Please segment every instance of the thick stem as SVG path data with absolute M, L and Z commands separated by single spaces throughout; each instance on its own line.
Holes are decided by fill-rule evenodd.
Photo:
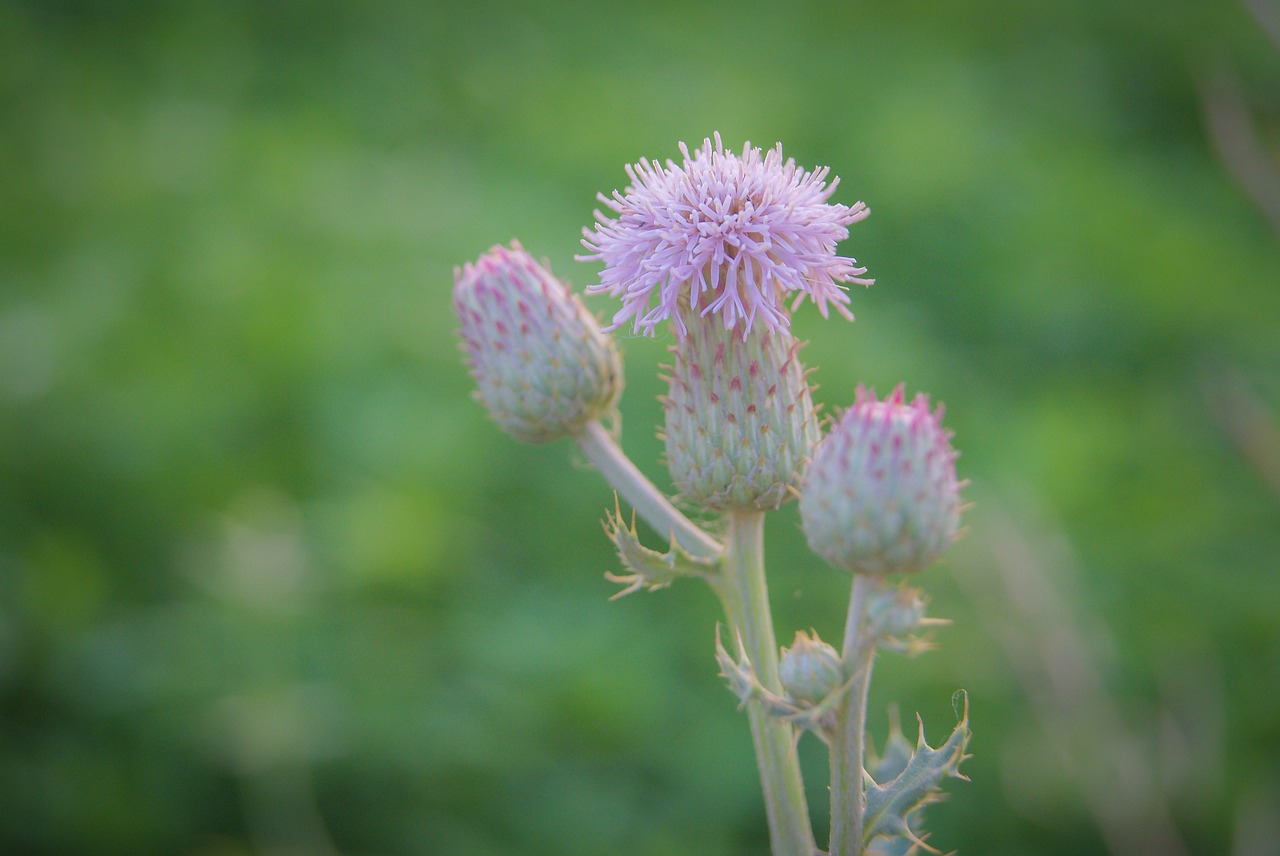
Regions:
M 732 634 L 740 638 L 757 679 L 767 690 L 782 694 L 778 673 L 778 650 L 769 607 L 763 556 L 763 512 L 739 511 L 729 513 L 729 527 L 722 575 L 716 587 L 723 601 Z M 751 701 L 747 708 L 765 799 L 773 856 L 812 856 L 816 852 L 800 770 L 793 727 L 768 715 L 757 701 Z
M 660 533 L 669 533 L 673 540 L 691 555 L 703 558 L 715 558 L 723 552 L 722 546 L 678 510 L 638 469 L 620 448 L 612 436 L 598 420 L 592 420 L 574 439 L 587 457 L 616 491 L 635 509 L 639 516 Z
M 845 670 L 853 677 L 848 692 L 837 709 L 837 726 L 830 746 L 831 798 L 831 826 L 829 848 L 830 856 L 863 856 L 863 823 L 865 808 L 864 760 L 867 699 L 875 649 L 875 640 L 866 638 L 864 625 L 868 596 L 881 585 L 875 577 L 855 573 L 845 630 L 842 654 Z

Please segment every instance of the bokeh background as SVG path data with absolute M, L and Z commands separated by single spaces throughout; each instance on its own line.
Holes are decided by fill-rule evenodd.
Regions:
M 871 699 L 877 741 L 893 702 L 940 739 L 953 725 L 952 691 L 967 688 L 973 707 L 972 780 L 927 814 L 934 845 L 971 854 L 1277 854 L 1280 841 L 1280 178 L 1280 6 L 1266 0 L 867 2 L 446 3 L 430 2 L 0 2 L 0 852 L 63 854 L 634 854 L 658 856 L 765 854 L 768 844 L 746 726 L 711 659 L 716 601 L 697 583 L 609 602 L 613 556 L 598 524 L 612 494 L 567 443 L 525 447 L 499 433 L 470 398 L 449 308 L 452 267 L 514 236 L 580 289 L 598 269 L 572 260 L 599 193 L 626 185 L 623 165 L 720 131 L 732 147 L 747 139 L 843 177 L 834 200 L 873 208 L 841 249 L 867 264 L 878 284 L 853 295 L 857 323 L 823 322 L 809 306 L 794 320 L 829 413 L 850 402 L 857 382 L 927 391 L 947 404 L 972 502 L 967 534 L 942 564 L 918 576 L 949 625 L 922 658 L 882 657 Z M 848 581 L 805 550 L 793 505 L 770 518 L 770 577 L 780 638 L 806 627 L 839 637 Z M 656 368 L 669 342 L 628 338 L 623 444 L 660 485 Z M 825 836 L 825 755 L 810 737 L 801 743 L 820 839 Z

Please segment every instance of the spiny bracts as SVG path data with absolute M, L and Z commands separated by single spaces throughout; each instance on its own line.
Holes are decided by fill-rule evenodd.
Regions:
M 688 333 L 673 346 L 668 395 L 664 397 L 666 460 L 681 499 L 709 510 L 769 510 L 784 503 L 798 484 L 803 465 L 819 437 L 818 421 L 805 370 L 797 357 L 801 344 L 784 329 L 757 328 L 744 338 L 734 329 L 726 329 L 718 319 L 703 317 L 685 306 L 680 310 Z
M 455 270 L 454 309 L 460 321 L 460 337 L 478 388 L 475 394 L 501 428 L 519 440 L 538 443 L 573 434 L 612 409 L 623 387 L 621 359 L 612 340 L 601 332 L 599 320 L 586 309 L 580 298 L 514 241 L 509 248 L 495 246 L 476 261 Z
M 920 394 L 909 404 L 905 403 L 901 384 L 882 402 L 873 393 L 859 386 L 854 405 L 845 412 L 817 448 L 805 474 L 800 503 L 802 525 L 811 548 L 835 566 L 858 573 L 879 574 L 914 571 L 931 564 L 952 541 L 958 529 L 961 504 L 954 463 L 956 454 L 950 443 L 950 433 L 941 427 L 942 407 L 931 413 L 926 395 Z

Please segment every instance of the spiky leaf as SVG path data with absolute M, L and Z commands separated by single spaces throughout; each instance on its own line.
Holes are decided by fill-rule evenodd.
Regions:
M 765 711 L 781 720 L 789 720 L 804 712 L 788 699 L 765 688 L 760 682 L 746 653 L 740 636 L 736 639 L 737 657 L 731 656 L 722 643 L 719 624 L 716 631 L 716 659 L 721 671 L 721 676 L 725 678 L 729 688 L 744 706 L 749 702 L 754 700 L 760 703 Z
M 685 552 L 672 537 L 670 549 L 664 554 L 641 545 L 635 526 L 634 511 L 629 523 L 625 523 L 615 496 L 615 509 L 607 514 L 603 523 L 606 533 L 615 546 L 617 554 L 626 573 L 622 574 L 605 573 L 606 579 L 626 586 L 612 598 L 616 599 L 641 589 L 654 590 L 668 586 L 678 578 L 705 575 L 715 563 L 692 556 Z
M 947 777 L 967 779 L 959 770 L 959 766 L 966 757 L 965 751 L 970 735 L 968 724 L 968 699 L 966 694 L 961 718 L 948 740 L 936 749 L 929 746 L 925 740 L 923 724 L 920 720 L 917 744 L 902 770 L 891 780 L 882 784 L 873 781 L 867 789 L 864 822 L 864 842 L 883 837 L 901 837 L 914 844 L 928 849 L 920 835 L 910 824 L 910 816 L 923 806 L 943 798 L 940 783 Z M 890 754 L 887 745 L 886 759 Z
M 876 783 L 890 782 L 904 771 L 914 752 L 914 745 L 904 737 L 897 706 L 893 705 L 890 710 L 889 719 L 889 732 L 882 753 L 876 754 L 873 748 L 868 750 L 867 766 L 869 774 Z

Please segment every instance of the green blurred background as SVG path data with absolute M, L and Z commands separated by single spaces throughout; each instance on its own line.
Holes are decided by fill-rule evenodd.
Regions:
M 747 729 L 712 662 L 715 599 L 697 583 L 608 603 L 613 554 L 598 525 L 612 493 L 567 445 L 523 446 L 499 433 L 470 398 L 449 306 L 452 267 L 513 236 L 580 288 L 598 269 L 572 260 L 598 193 L 626 185 L 623 165 L 720 131 L 732 147 L 747 139 L 843 177 L 834 200 L 873 208 L 842 249 L 867 264 L 878 284 L 853 295 L 857 323 L 823 322 L 809 306 L 795 319 L 828 412 L 850 403 L 857 382 L 927 391 L 947 404 L 972 502 L 966 539 L 919 580 L 952 624 L 923 658 L 882 657 L 871 699 L 876 740 L 894 701 L 941 738 L 953 724 L 952 691 L 967 688 L 973 705 L 972 779 L 928 815 L 934 845 L 970 854 L 1215 853 L 1256 856 L 1280 851 L 1280 383 L 1280 157 L 1280 50 L 1248 8 L 1231 0 L 713 3 L 0 2 L 0 853 L 764 855 L 768 846 Z M 803 627 L 839 637 L 848 581 L 806 551 L 792 505 L 770 519 L 770 577 L 781 640 Z M 624 445 L 660 485 L 656 366 L 669 342 L 627 339 Z M 825 756 L 810 737 L 801 743 L 820 837 L 825 837 Z

